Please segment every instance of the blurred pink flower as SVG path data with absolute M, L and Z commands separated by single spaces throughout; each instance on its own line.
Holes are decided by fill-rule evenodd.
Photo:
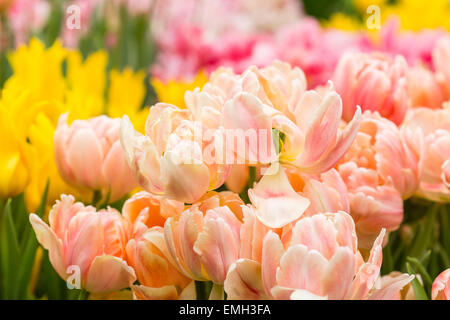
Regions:
M 362 33 L 352 33 L 331 29 L 323 29 L 315 19 L 307 18 L 291 26 L 287 26 L 279 31 L 276 37 L 277 57 L 282 60 L 288 62 L 293 66 L 300 67 L 306 74 L 310 88 L 323 84 L 332 78 L 333 72 L 340 58 L 344 52 L 353 51 L 367 51 L 372 50 L 372 46 L 368 37 Z
M 16 47 L 20 45 L 28 42 L 28 38 L 32 32 L 38 31 L 43 28 L 50 14 L 50 5 L 47 0 L 14 0 L 8 9 L 7 15 L 10 22 L 10 25 L 14 35 L 14 39 Z
M 432 30 L 426 29 L 419 32 L 400 31 L 400 21 L 395 18 L 390 18 L 381 31 L 381 38 L 379 44 L 375 45 L 375 49 L 390 54 L 391 56 L 402 55 L 406 59 L 409 65 L 414 66 L 418 64 L 424 64 L 429 67 L 433 67 L 432 58 L 432 52 L 438 40 L 446 34 L 445 29 L 438 29 Z

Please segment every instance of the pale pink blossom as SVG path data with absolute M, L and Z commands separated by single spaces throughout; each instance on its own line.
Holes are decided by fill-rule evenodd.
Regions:
M 420 185 L 417 194 L 433 201 L 446 202 L 450 199 L 449 177 L 450 149 L 450 111 L 447 105 L 442 109 L 415 108 L 409 111 L 402 129 L 409 144 L 413 149 L 421 157 L 422 172 L 420 176 Z M 420 139 L 418 139 L 418 135 L 423 135 L 423 150 L 421 151 Z
M 60 173 L 64 180 L 68 183 L 75 186 L 101 191 L 106 198 L 109 193 L 109 200 L 113 202 L 132 190 L 136 186 L 136 182 L 133 177 L 131 171 L 126 162 L 125 155 L 120 143 L 119 135 L 120 127 L 120 118 L 111 119 L 106 116 L 101 116 L 85 120 L 74 120 L 70 126 L 66 123 L 68 114 L 61 116 L 54 136 L 55 154 L 56 162 Z
M 347 186 L 350 203 L 350 212 L 355 221 L 361 247 L 366 249 L 370 247 L 381 229 L 385 228 L 388 232 L 398 229 L 403 217 L 403 200 L 411 196 L 416 190 L 418 186 L 420 173 L 419 156 L 409 145 L 396 125 L 378 114 L 367 111 L 363 114 L 360 129 L 354 142 L 337 167 L 339 172 Z M 419 135 L 417 142 L 420 151 L 421 140 Z
M 385 231 L 382 230 L 371 251 L 369 259 L 365 262 L 359 252 L 354 222 L 350 216 L 342 211 L 337 213 L 323 213 L 301 219 L 295 224 L 290 237 L 281 237 L 273 231 L 268 231 L 264 236 L 258 235 L 258 239 L 263 238 L 260 256 L 247 256 L 236 261 L 230 268 L 226 278 L 224 287 L 229 299 L 369 299 L 373 295 L 377 294 L 378 290 L 375 285 L 379 276 L 382 259 L 382 244 Z M 403 282 L 400 287 L 404 286 L 411 278 L 407 282 Z
M 135 131 L 127 116 L 122 119 L 121 130 L 121 142 L 126 154 L 126 158 L 139 184 L 149 192 L 187 203 L 193 203 L 208 191 L 215 189 L 222 185 L 229 173 L 229 165 L 220 159 L 216 161 L 215 137 L 204 134 L 206 128 L 202 122 L 192 120 L 191 115 L 186 111 L 174 106 L 160 103 L 150 108 L 144 136 Z
M 36 32 L 43 28 L 50 14 L 50 5 L 47 0 L 14 0 L 8 9 L 7 15 L 10 22 L 10 25 L 14 35 L 16 47 L 27 42 L 31 32 Z
M 343 119 L 349 121 L 353 115 L 358 105 L 363 110 L 379 111 L 380 115 L 391 120 L 398 125 L 402 123 L 408 107 L 407 84 L 406 77 L 408 66 L 405 60 L 402 56 L 397 56 L 393 58 L 381 53 L 374 52 L 370 54 L 360 53 L 347 53 L 342 56 L 334 72 L 333 79 L 337 92 L 341 95 L 344 109 L 343 114 Z
M 82 288 L 90 292 L 101 293 L 116 291 L 130 286 L 136 279 L 134 270 L 125 261 L 125 248 L 129 235 L 129 227 L 126 222 L 116 210 L 110 208 L 98 211 L 92 206 L 85 207 L 82 203 L 74 203 L 74 197 L 62 195 L 60 200 L 53 207 L 49 215 L 49 226 L 45 223 L 35 214 L 31 214 L 29 218 L 39 243 L 49 251 L 49 258 L 52 265 L 60 277 L 66 280 L 70 275 L 79 274 Z

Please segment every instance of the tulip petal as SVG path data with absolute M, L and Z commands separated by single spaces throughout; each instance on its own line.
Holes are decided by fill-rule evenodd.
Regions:
M 280 228 L 297 219 L 303 214 L 308 207 L 310 203 L 308 199 L 301 196 L 294 191 L 288 180 L 283 168 L 277 163 L 274 165 L 278 166 L 278 171 L 276 174 L 264 175 L 255 188 L 249 190 L 248 193 L 251 201 L 257 209 L 256 214 L 259 220 L 265 225 L 272 228 Z M 273 165 L 270 170 L 275 168 Z
M 62 241 L 59 239 L 57 237 L 53 230 L 46 224 L 35 214 L 30 214 L 29 219 L 35 233 L 38 241 L 45 249 L 49 251 L 49 258 L 51 263 L 53 267 L 61 278 L 66 279 L 67 275 L 64 263 L 63 254 L 63 248 Z
M 128 287 L 137 279 L 133 268 L 127 265 L 125 261 L 117 257 L 106 255 L 101 256 L 96 256 L 91 265 L 88 272 L 85 287 L 88 292 L 99 292 L 99 293 L 116 291 Z
M 270 231 L 265 237 L 263 241 L 262 262 L 262 270 L 261 268 L 263 284 L 265 291 L 267 295 L 272 296 L 271 290 L 277 283 L 276 276 L 278 267 L 281 259 L 285 251 L 284 250 L 283 245 L 279 237 L 274 232 Z
M 141 285 L 132 285 L 131 288 L 133 292 L 135 299 L 140 300 L 178 300 L 178 293 L 176 287 L 171 285 L 157 288 L 149 287 Z
M 240 259 L 231 265 L 228 271 L 224 286 L 225 291 L 229 300 L 263 300 L 267 299 L 262 281 L 261 266 L 258 262 L 247 259 Z
M 396 296 L 402 289 L 404 287 L 414 279 L 414 275 L 403 274 L 394 278 L 386 284 L 381 288 L 373 290 L 369 297 L 369 300 L 393 300 Z

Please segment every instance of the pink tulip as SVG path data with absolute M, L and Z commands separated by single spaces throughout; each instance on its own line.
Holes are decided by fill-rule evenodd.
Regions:
M 450 200 L 449 175 L 450 145 L 450 111 L 446 105 L 445 108 L 432 110 L 427 108 L 418 108 L 409 111 L 402 130 L 404 131 L 408 142 L 416 153 L 421 156 L 422 173 L 420 177 L 420 185 L 417 194 L 433 201 L 444 202 Z M 418 141 L 417 135 L 423 135 L 423 149 Z
M 445 96 L 448 99 L 450 96 L 450 68 L 448 64 L 450 57 L 450 39 L 447 35 L 447 37 L 443 37 L 438 40 L 435 45 L 432 52 L 432 59 L 434 67 L 436 71 L 436 75 L 442 86 L 444 90 Z
M 423 64 L 428 67 L 432 67 L 432 54 L 437 41 L 446 35 L 446 31 L 440 28 L 436 29 L 424 29 L 416 32 L 401 30 L 401 21 L 393 15 L 384 25 L 380 33 L 380 39 L 379 44 L 375 45 L 375 49 L 386 53 L 392 56 L 401 55 L 407 60 L 409 64 L 413 66 L 419 64 Z
M 402 123 L 408 107 L 408 100 L 406 88 L 406 77 L 408 66 L 405 60 L 402 56 L 396 56 L 394 60 L 385 55 L 378 53 L 367 54 L 361 53 L 346 53 L 341 58 L 334 72 L 333 81 L 336 87 L 336 91 L 341 95 L 344 108 L 343 119 L 349 121 L 352 117 L 358 105 L 364 110 L 378 111 L 384 117 L 389 119 L 398 125 Z
M 371 247 L 374 240 L 382 228 L 391 231 L 398 229 L 403 217 L 403 200 L 411 196 L 415 191 L 418 185 L 420 172 L 418 155 L 412 150 L 395 124 L 375 113 L 367 111 L 363 115 L 360 129 L 354 142 L 337 167 L 347 187 L 350 201 L 350 212 L 355 221 L 361 247 L 366 249 Z M 419 136 L 416 143 L 421 144 Z
M 11 28 L 14 34 L 14 39 L 16 46 L 27 43 L 28 39 L 32 32 L 36 32 L 43 28 L 50 15 L 50 4 L 45 0 L 14 0 L 8 9 L 7 15 L 10 22 Z
M 134 270 L 125 262 L 125 246 L 129 236 L 127 223 L 116 210 L 110 208 L 96 212 L 95 208 L 90 206 L 85 207 L 80 203 L 74 203 L 74 197 L 62 195 L 60 200 L 54 205 L 49 215 L 50 225 L 45 224 L 36 214 L 31 214 L 29 219 L 36 234 L 37 239 L 42 246 L 49 251 L 50 262 L 60 277 L 66 280 L 70 276 L 75 277 L 80 276 L 81 287 L 90 292 L 102 293 L 116 291 L 130 286 L 136 279 Z
M 60 174 L 66 182 L 72 185 L 87 188 L 93 190 L 100 190 L 105 197 L 109 192 L 109 200 L 112 202 L 120 198 L 135 187 L 136 183 L 128 166 L 119 140 L 120 118 L 112 119 L 105 116 L 101 116 L 85 120 L 75 120 L 69 127 L 66 122 L 67 118 L 67 114 L 61 116 L 54 137 L 56 163 L 57 163 Z
M 445 94 L 438 76 L 435 75 L 431 70 L 427 69 L 423 66 L 417 66 L 409 69 L 407 76 L 408 95 L 409 97 L 411 107 L 426 107 L 434 109 L 436 108 L 440 108 L 445 99 Z
M 238 259 L 240 242 L 240 231 L 241 221 L 237 218 L 242 215 L 241 209 L 237 204 L 243 204 L 241 200 L 236 203 L 235 198 L 230 193 L 208 195 L 204 200 L 194 204 L 180 215 L 168 218 L 164 228 L 165 236 L 170 253 L 178 268 L 185 275 L 193 280 L 206 281 L 210 280 L 219 285 L 224 282 L 229 266 Z
M 342 101 L 340 97 L 333 89 L 332 84 L 327 89 L 321 92 L 311 91 L 305 92 L 299 99 L 293 112 L 295 117 L 295 122 L 304 136 L 301 143 L 302 149 L 297 155 L 295 159 L 286 159 L 288 163 L 293 165 L 303 172 L 313 174 L 321 173 L 329 170 L 339 161 L 348 149 L 354 140 L 359 128 L 361 117 L 361 112 L 359 106 L 352 115 L 351 121 L 347 125 L 342 125 L 341 119 L 342 111 Z M 288 155 L 293 152 L 287 152 Z
M 379 275 L 382 258 L 382 250 L 381 245 L 384 235 L 383 229 L 374 245 L 366 263 L 359 252 L 354 222 L 351 217 L 343 212 L 334 213 L 318 214 L 300 219 L 295 225 L 290 238 L 282 238 L 277 234 L 271 231 L 266 234 L 262 243 L 262 250 L 261 263 L 255 260 L 247 258 L 240 259 L 230 267 L 224 286 L 229 299 L 264 299 L 268 297 L 274 299 L 367 299 L 377 292 L 375 285 Z
M 215 136 L 207 136 L 205 128 L 202 122 L 189 120 L 189 113 L 174 106 L 165 104 L 157 104 L 151 108 L 146 125 L 146 134 L 143 135 L 135 131 L 127 116 L 122 119 L 121 130 L 121 141 L 126 154 L 126 158 L 139 184 L 149 192 L 187 203 L 193 203 L 199 199 L 209 190 L 215 189 L 222 185 L 229 173 L 229 165 L 220 158 L 216 160 Z
M 309 88 L 314 88 L 319 85 L 323 85 L 332 78 L 333 72 L 341 56 L 348 51 L 369 51 L 373 50 L 373 45 L 365 33 L 352 33 L 340 30 L 322 28 L 316 19 L 306 17 L 303 20 L 280 29 L 275 38 L 275 47 L 277 51 L 277 58 L 287 62 L 294 66 L 301 68 L 305 73 L 308 80 Z
M 450 269 L 446 269 L 446 270 L 439 274 L 435 279 L 432 286 L 432 299 L 435 300 L 450 300 Z

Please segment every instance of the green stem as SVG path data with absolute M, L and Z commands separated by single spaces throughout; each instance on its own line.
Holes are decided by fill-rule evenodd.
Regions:
M 84 289 L 80 289 L 80 294 L 79 292 L 78 300 L 87 300 L 89 293 L 89 292 Z
M 212 282 L 210 281 L 195 281 L 196 293 L 197 300 L 208 300 L 212 287 Z

